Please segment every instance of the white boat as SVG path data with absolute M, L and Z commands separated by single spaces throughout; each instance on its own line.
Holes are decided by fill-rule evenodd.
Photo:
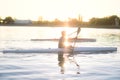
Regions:
M 43 49 L 39 48 L 41 49 L 15 49 L 3 50 L 3 53 L 52 53 L 65 52 L 71 52 L 71 49 L 67 49 L 55 48 Z M 78 48 L 74 48 L 74 53 L 88 52 L 110 52 L 117 51 L 117 48 L 115 47 L 76 47 Z
M 96 42 L 96 39 L 88 38 L 78 38 L 77 37 L 76 42 Z M 31 41 L 59 41 L 59 39 L 55 38 L 51 39 L 31 39 Z M 75 40 L 75 38 L 70 38 L 69 41 L 71 41 L 71 42 Z

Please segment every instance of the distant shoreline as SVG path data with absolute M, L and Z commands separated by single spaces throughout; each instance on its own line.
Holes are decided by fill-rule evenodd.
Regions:
M 32 24 L 0 24 L 0 26 L 11 26 L 18 27 L 16 26 L 23 27 L 27 26 L 30 27 L 34 27 L 32 26 L 39 27 L 65 27 L 61 25 L 46 25 Z M 79 27 L 84 28 L 101 28 L 114 29 L 120 29 L 120 24 L 119 26 L 111 25 L 83 25 Z M 77 27 L 78 26 L 74 26 L 72 27 Z M 69 26 L 71 27 L 73 26 Z

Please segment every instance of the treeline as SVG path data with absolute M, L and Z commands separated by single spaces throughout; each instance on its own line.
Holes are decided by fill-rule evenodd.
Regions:
M 91 27 L 89 26 L 94 27 L 95 26 L 96 27 L 100 26 L 104 27 L 108 27 L 109 29 L 110 26 L 114 27 L 112 26 L 119 27 L 120 23 L 120 18 L 118 16 L 114 15 L 110 16 L 101 18 L 92 18 L 87 22 L 82 21 L 82 18 L 78 17 L 79 18 L 68 18 L 68 20 L 66 21 L 62 21 L 56 18 L 55 20 L 51 21 L 46 20 L 42 20 L 42 18 L 37 21 L 32 21 L 32 25 L 35 26 L 73 26 L 71 27 L 78 26 L 83 26 L 81 27 L 85 26 L 88 27 L 86 26 Z M 4 19 L 0 18 L 0 24 L 4 24 L 2 25 L 7 24 L 13 24 L 14 26 L 15 22 L 15 18 L 14 20 L 13 18 L 9 16 Z
M 72 27 L 80 25 L 84 22 L 75 18 L 69 18 L 69 20 L 67 21 L 62 21 L 58 19 L 53 20 L 55 21 L 51 21 L 43 20 L 45 21 L 41 20 L 37 21 L 33 21 L 33 24 L 36 25 L 49 26 L 72 26 Z
M 114 15 L 111 16 L 102 18 L 91 18 L 89 22 L 90 25 L 115 25 L 116 23 L 116 26 L 119 22 L 120 24 L 120 18 L 118 16 Z
M 110 16 L 101 18 L 94 18 L 96 17 L 92 18 L 87 22 L 82 21 L 82 19 L 77 18 L 79 19 L 75 18 L 69 18 L 68 21 L 62 21 L 58 19 L 56 19 L 53 21 L 47 21 L 39 20 L 34 22 L 33 24 L 37 25 L 41 25 L 54 26 L 65 26 L 65 25 L 74 27 L 75 26 L 82 26 L 91 27 L 89 26 L 94 27 L 100 27 L 104 28 L 105 27 L 106 28 L 119 27 L 120 23 L 120 18 L 118 16 L 114 15 Z

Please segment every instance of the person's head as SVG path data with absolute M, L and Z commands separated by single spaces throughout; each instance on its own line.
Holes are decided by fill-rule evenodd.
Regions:
M 66 31 L 62 31 L 61 34 L 62 36 L 66 36 Z

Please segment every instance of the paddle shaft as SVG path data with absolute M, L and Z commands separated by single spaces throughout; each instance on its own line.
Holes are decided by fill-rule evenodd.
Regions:
M 81 31 L 80 26 L 77 31 L 77 35 L 76 35 L 73 47 L 72 51 L 73 57 L 73 61 L 76 65 L 78 70 L 77 69 L 77 74 L 80 74 L 79 69 L 80 71 L 80 66 L 79 65 L 75 59 L 74 54 L 74 50 L 77 38 L 80 31 L 80 29 Z
M 78 35 L 81 30 L 80 27 L 79 27 L 77 31 L 77 35 L 76 35 L 73 47 L 72 52 L 73 54 L 74 52 L 74 48 L 76 44 L 76 42 Z

